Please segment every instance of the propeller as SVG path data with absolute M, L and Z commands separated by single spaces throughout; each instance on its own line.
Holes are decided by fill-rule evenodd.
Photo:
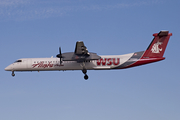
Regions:
M 60 64 L 62 64 L 62 59 L 63 57 L 61 51 L 61 47 L 59 47 L 59 54 L 55 56 L 59 58 L 60 58 Z

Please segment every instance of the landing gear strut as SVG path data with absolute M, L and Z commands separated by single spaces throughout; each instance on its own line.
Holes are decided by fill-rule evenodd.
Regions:
M 13 78 L 15 75 L 13 70 L 12 73 Z
M 86 80 L 89 78 L 87 74 L 86 75 L 87 71 L 85 67 L 85 62 L 83 62 L 83 63 L 79 65 L 83 68 L 82 71 L 84 74 L 85 75 L 84 78 Z
M 88 70 L 84 69 L 81 71 L 85 74 L 84 79 L 87 80 L 88 79 L 88 75 L 87 74 L 86 75 L 87 71 Z

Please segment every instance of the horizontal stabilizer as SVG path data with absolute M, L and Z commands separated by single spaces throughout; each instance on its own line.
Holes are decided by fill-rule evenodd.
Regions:
M 167 36 L 169 32 L 170 31 L 160 31 L 158 34 L 158 36 Z

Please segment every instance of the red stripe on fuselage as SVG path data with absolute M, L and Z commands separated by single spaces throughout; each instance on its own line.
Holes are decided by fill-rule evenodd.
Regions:
M 126 67 L 125 67 L 121 69 L 133 67 L 141 65 L 148 64 L 153 62 L 157 62 L 165 59 L 165 57 L 161 57 L 163 58 L 147 58 L 143 59 L 145 58 L 140 59 L 136 62 Z

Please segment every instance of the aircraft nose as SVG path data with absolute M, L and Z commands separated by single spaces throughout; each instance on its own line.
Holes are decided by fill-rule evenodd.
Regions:
M 12 71 L 12 66 L 10 65 L 6 67 L 5 70 L 6 71 Z

